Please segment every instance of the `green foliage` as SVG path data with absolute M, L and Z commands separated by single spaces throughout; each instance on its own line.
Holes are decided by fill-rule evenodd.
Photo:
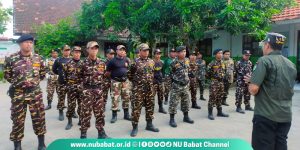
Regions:
M 12 16 L 13 12 L 12 14 L 12 10 L 11 8 L 7 8 L 7 9 L 2 8 L 2 4 L 0 0 L 0 34 L 2 34 L 7 30 L 6 25 L 9 21 L 10 20 L 10 16 Z

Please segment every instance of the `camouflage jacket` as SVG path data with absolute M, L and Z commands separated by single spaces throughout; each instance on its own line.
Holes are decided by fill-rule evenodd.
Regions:
M 153 61 L 155 62 L 154 69 L 154 83 L 162 83 L 163 81 L 163 75 L 162 71 L 163 65 L 164 64 L 162 60 L 158 60 L 160 61 Z
M 202 80 L 201 81 L 205 80 L 206 72 L 206 64 L 205 60 L 201 59 L 197 59 L 196 62 L 198 67 L 196 68 L 198 69 L 197 72 L 197 76 L 198 80 Z
M 185 60 L 184 61 L 180 61 L 177 57 L 171 64 L 171 74 L 172 82 L 178 85 L 182 86 L 186 86 L 189 82 L 189 75 L 188 77 L 189 71 L 189 59 L 185 58 Z
M 53 71 L 53 65 L 56 59 L 51 57 L 52 58 L 47 59 L 46 62 L 46 72 L 47 72 L 49 76 L 48 75 L 49 79 L 56 80 L 58 79 L 58 75 L 56 75 Z
M 70 60 L 69 60 L 66 64 L 64 68 L 65 76 L 65 81 L 70 85 L 74 84 L 79 85 L 77 84 L 82 84 L 82 71 L 81 73 L 82 67 L 82 61 L 80 60 L 76 60 L 72 59 Z
M 102 87 L 104 83 L 105 64 L 103 61 L 98 58 L 96 60 L 92 60 L 88 57 L 83 61 L 82 66 L 82 68 L 81 73 L 82 71 L 83 85 L 86 86 L 88 88 L 92 87 L 95 88 L 102 88 Z
M 195 78 L 197 74 L 198 66 L 196 62 L 194 62 L 190 61 L 189 66 L 190 66 L 189 69 L 189 77 L 191 78 Z
M 226 69 L 225 78 L 229 83 L 233 83 L 234 77 L 234 69 L 235 71 L 234 66 L 234 61 L 230 58 L 227 60 L 223 59 L 223 61 L 225 65 Z
M 222 60 L 218 61 L 215 59 L 213 60 L 208 64 L 207 69 L 207 77 L 211 79 L 211 80 L 215 80 L 222 81 L 225 79 L 226 68 L 225 65 Z
M 239 82 L 243 82 L 244 84 L 244 80 L 243 80 L 245 75 L 252 72 L 252 62 L 250 60 L 246 61 L 242 59 L 243 60 L 240 60 L 236 63 L 235 68 L 237 75 L 237 81 Z
M 138 58 L 134 61 L 133 61 L 131 65 L 128 73 L 128 77 L 132 82 L 135 85 L 144 85 L 142 86 L 150 85 L 150 87 L 153 83 L 154 79 L 154 67 L 155 63 L 152 59 L 148 58 L 144 59 L 142 58 Z
M 37 54 L 32 54 L 31 56 L 27 57 L 22 57 L 21 52 L 17 52 L 6 58 L 4 64 L 4 78 L 15 87 L 18 88 L 28 88 L 35 87 L 39 86 L 40 81 L 44 79 L 46 74 L 46 70 L 44 62 L 42 58 L 42 57 Z

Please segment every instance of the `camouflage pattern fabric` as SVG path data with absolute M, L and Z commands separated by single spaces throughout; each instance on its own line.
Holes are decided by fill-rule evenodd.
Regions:
M 191 94 L 191 100 L 192 102 L 196 102 L 197 88 L 197 80 L 196 76 L 198 68 L 198 64 L 197 66 L 196 62 L 190 62 L 189 66 L 190 64 L 189 73 L 190 85 L 189 89 Z
M 200 91 L 200 95 L 203 95 L 205 86 L 206 69 L 206 65 L 205 61 L 201 59 L 197 59 L 196 62 L 198 67 L 196 68 L 198 68 L 197 73 L 197 79 Z
M 111 91 L 112 106 L 111 110 L 119 110 L 119 100 L 121 97 L 122 101 L 122 108 L 125 109 L 129 108 L 130 94 L 130 90 L 128 81 L 123 82 L 119 82 L 114 80 L 111 81 L 111 85 L 112 93 Z
M 162 71 L 163 63 L 160 59 L 159 61 L 155 61 L 154 70 L 154 91 L 153 95 L 155 96 L 157 92 L 158 100 L 158 105 L 162 105 L 163 101 L 164 94 L 163 83 L 163 75 Z
M 47 101 L 51 103 L 53 100 L 53 96 L 56 89 L 57 92 L 58 82 L 58 75 L 54 74 L 52 70 L 53 65 L 55 61 L 55 59 L 53 58 L 49 58 L 51 59 L 47 60 L 46 65 L 46 70 L 48 74 L 47 85 L 46 89 L 47 95 Z
M 249 61 L 241 60 L 237 62 L 235 67 L 237 75 L 237 79 L 236 84 L 237 84 L 236 93 L 236 106 L 241 105 L 243 96 L 244 98 L 244 103 L 246 106 L 250 105 L 250 101 L 249 103 L 251 97 L 249 91 L 248 92 L 248 87 L 249 85 L 243 80 L 245 75 L 248 74 L 250 74 L 252 71 L 252 62 L 248 60 Z

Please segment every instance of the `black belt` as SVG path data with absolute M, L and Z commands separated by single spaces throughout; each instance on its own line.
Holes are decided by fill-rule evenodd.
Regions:
M 100 85 L 84 85 L 84 88 L 89 89 L 96 89 L 100 88 Z
M 115 78 L 111 78 L 114 80 L 120 82 L 125 82 L 127 79 L 127 77 L 113 77 Z

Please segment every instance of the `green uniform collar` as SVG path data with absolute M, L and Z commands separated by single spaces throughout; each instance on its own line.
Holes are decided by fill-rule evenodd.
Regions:
M 278 50 L 275 50 L 271 52 L 267 55 L 281 55 L 282 53 L 282 52 Z

